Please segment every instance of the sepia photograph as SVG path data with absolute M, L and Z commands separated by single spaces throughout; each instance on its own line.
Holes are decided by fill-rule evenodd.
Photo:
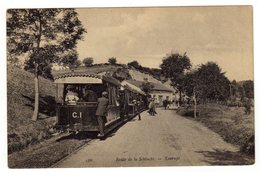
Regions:
M 253 7 L 248 5 L 238 5 L 236 6 L 122 7 L 54 8 L 10 8 L 6 10 L 6 38 L 7 86 L 7 147 L 8 167 L 12 169 L 37 168 L 123 167 L 206 166 L 255 165 L 255 116 L 253 34 Z

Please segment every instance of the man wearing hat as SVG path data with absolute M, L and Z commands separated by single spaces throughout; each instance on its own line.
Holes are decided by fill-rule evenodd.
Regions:
M 104 137 L 105 133 L 104 132 L 105 123 L 106 121 L 107 109 L 109 102 L 108 98 L 106 97 L 108 97 L 108 93 L 106 92 L 102 92 L 102 97 L 100 98 L 98 98 L 98 104 L 96 112 L 97 119 L 99 127 L 100 132 L 99 136 Z

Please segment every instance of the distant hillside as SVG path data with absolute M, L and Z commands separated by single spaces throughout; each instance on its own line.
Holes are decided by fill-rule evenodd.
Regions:
M 53 82 L 47 79 L 41 77 L 39 78 L 40 88 L 40 111 L 39 120 L 35 122 L 30 120 L 33 114 L 34 96 L 34 76 L 30 73 L 16 67 L 9 65 L 7 69 L 7 99 L 8 139 L 8 148 L 10 152 L 21 149 L 27 145 L 42 139 L 44 137 L 48 136 L 46 130 L 50 124 L 54 123 L 54 117 L 50 118 L 49 117 L 54 115 L 53 113 L 55 101 L 54 99 L 55 93 L 55 86 Z

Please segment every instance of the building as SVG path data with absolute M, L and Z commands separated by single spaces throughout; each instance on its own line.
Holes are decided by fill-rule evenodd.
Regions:
M 171 89 L 162 84 L 154 83 L 153 84 L 154 86 L 150 94 L 154 99 L 155 97 L 155 102 L 160 106 L 164 105 L 162 104 L 163 100 L 166 100 L 171 101 L 176 99 L 175 90 L 173 89 Z
M 176 100 L 175 90 L 173 88 L 169 88 L 164 85 L 165 84 L 159 83 L 149 82 L 150 83 L 154 86 L 153 87 L 150 93 L 149 93 L 153 99 L 154 98 L 155 98 L 155 102 L 160 106 L 164 105 L 163 104 L 163 100 L 170 100 L 168 101 Z M 141 88 L 143 83 L 147 82 L 147 81 L 128 80 L 127 80 L 125 82 L 132 84 L 130 85 L 135 85 L 137 87 Z

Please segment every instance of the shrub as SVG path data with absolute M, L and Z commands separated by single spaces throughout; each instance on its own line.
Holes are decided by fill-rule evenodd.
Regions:
M 109 64 L 114 65 L 116 65 L 117 61 L 118 60 L 114 57 L 112 57 L 108 59 Z
M 93 65 L 94 61 L 92 57 L 86 57 L 88 58 L 84 58 L 83 61 L 82 61 L 85 66 L 85 67 L 89 67 Z

